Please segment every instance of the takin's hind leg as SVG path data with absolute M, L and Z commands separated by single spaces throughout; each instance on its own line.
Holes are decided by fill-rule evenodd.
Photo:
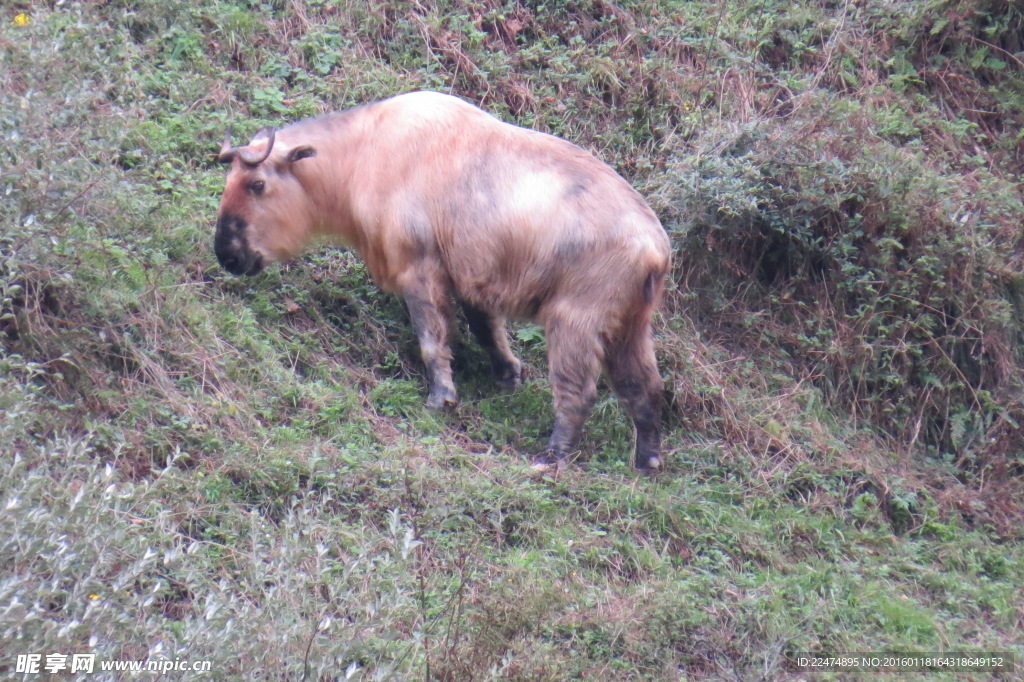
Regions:
M 400 284 L 419 342 L 421 355 L 430 377 L 431 389 L 426 402 L 429 409 L 445 409 L 458 405 L 458 398 L 452 375 L 451 365 L 452 355 L 449 342 L 451 318 L 451 296 L 447 281 L 439 268 L 424 268 L 419 271 L 411 271 Z
M 521 364 L 511 351 L 502 317 L 492 315 L 463 301 L 462 305 L 471 331 L 490 358 L 495 377 L 499 385 L 506 390 L 514 389 L 521 384 Z
M 601 350 L 596 331 L 581 323 L 587 317 L 574 313 L 567 307 L 560 311 L 556 308 L 545 315 L 545 332 L 548 347 L 549 379 L 555 408 L 555 423 L 546 450 L 535 458 L 534 465 L 544 467 L 552 465 L 564 466 L 568 457 L 576 451 L 581 437 L 583 426 L 593 407 L 597 392 L 596 386 L 600 370 Z
M 609 349 L 605 358 L 605 365 L 612 387 L 634 423 L 636 438 L 635 467 L 640 471 L 651 472 L 659 470 L 663 465 L 660 440 L 660 421 L 664 390 L 662 379 L 658 371 L 649 322 L 644 318 L 641 323 L 627 330 L 624 339 Z

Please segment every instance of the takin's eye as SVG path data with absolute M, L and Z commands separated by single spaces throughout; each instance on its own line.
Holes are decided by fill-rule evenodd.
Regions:
M 248 189 L 250 193 L 257 196 L 262 195 L 264 191 L 265 187 L 264 181 L 260 180 L 256 180 L 248 184 Z

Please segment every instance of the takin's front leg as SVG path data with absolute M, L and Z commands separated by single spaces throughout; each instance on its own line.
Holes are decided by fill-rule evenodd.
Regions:
M 438 268 L 431 272 L 410 273 L 401 287 L 403 297 L 406 302 L 413 325 L 417 333 L 422 358 L 428 371 L 431 388 L 426 404 L 429 409 L 444 409 L 457 406 L 458 399 L 452 376 L 451 363 L 452 355 L 449 343 L 451 316 L 451 293 L 446 279 Z

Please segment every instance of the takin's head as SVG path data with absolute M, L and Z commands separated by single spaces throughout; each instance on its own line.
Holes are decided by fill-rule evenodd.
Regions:
M 230 167 L 220 205 L 214 247 L 216 257 L 223 268 L 235 275 L 256 275 L 269 263 L 291 259 L 303 247 L 311 231 L 313 220 L 305 190 L 294 172 L 294 164 L 315 155 L 317 151 L 310 145 L 288 145 L 280 141 L 275 145 L 276 132 L 273 127 L 261 129 L 247 146 L 231 147 L 229 130 L 217 159 Z

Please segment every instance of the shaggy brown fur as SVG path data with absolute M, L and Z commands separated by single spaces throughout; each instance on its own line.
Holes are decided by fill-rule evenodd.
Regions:
M 520 364 L 509 349 L 503 318 L 532 319 L 542 324 L 548 341 L 550 378 L 556 413 L 555 428 L 541 462 L 560 463 L 578 446 L 581 430 L 595 400 L 597 379 L 602 365 L 637 428 L 636 467 L 646 470 L 660 468 L 659 421 L 662 386 L 653 351 L 650 324 L 670 262 L 669 240 L 659 221 L 637 192 L 608 166 L 583 149 L 552 136 L 506 124 L 460 99 L 438 93 L 418 92 L 291 125 L 279 131 L 264 129 L 245 147 L 231 148 L 226 140 L 219 158 L 232 164 L 221 204 L 215 248 L 221 264 L 235 274 L 255 274 L 268 263 L 293 258 L 314 235 L 326 235 L 354 248 L 363 257 L 376 283 L 406 300 L 432 382 L 428 405 L 437 408 L 458 402 L 450 367 L 449 328 L 453 298 L 464 304 L 472 331 L 489 353 L 499 381 L 512 386 L 519 382 Z

